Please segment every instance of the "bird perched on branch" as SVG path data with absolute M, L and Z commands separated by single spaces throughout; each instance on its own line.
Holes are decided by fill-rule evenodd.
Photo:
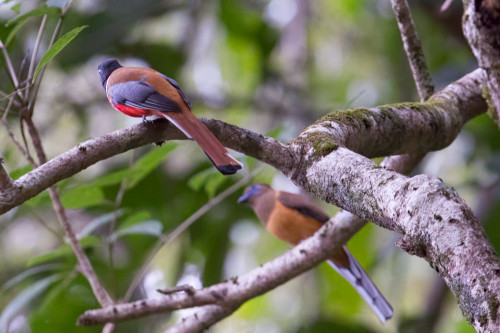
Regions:
M 267 184 L 256 184 L 246 188 L 244 194 L 238 199 L 238 203 L 247 203 L 252 207 L 259 219 L 269 232 L 280 239 L 294 245 L 313 235 L 330 218 L 325 213 L 302 196 L 288 192 L 276 191 Z M 394 314 L 391 306 L 377 288 L 357 261 L 344 245 L 341 250 L 326 261 L 342 276 L 350 283 L 375 312 L 383 323 Z
M 115 58 L 106 60 L 100 64 L 98 68 L 102 84 L 106 92 L 107 97 L 113 107 L 126 115 L 134 117 L 145 117 L 153 115 L 167 119 L 172 123 L 189 138 L 195 140 L 200 146 L 218 170 L 225 175 L 235 174 L 241 168 L 241 164 L 230 155 L 226 149 L 208 129 L 191 111 L 191 106 L 186 96 L 180 88 L 176 81 L 150 68 L 134 67 L 122 67 Z

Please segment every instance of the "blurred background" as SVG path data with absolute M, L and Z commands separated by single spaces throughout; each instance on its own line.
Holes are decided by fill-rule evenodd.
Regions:
M 78 27 L 87 26 L 49 64 L 44 72 L 33 113 L 49 160 L 84 141 L 139 122 L 111 108 L 106 98 L 96 69 L 99 63 L 109 57 L 117 57 L 123 65 L 152 67 L 178 81 L 200 117 L 215 118 L 287 141 L 296 136 L 302 129 L 326 113 L 352 108 L 418 100 L 389 0 L 359 1 L 253 0 L 168 1 L 148 0 L 89 0 L 11 1 L 0 4 L 0 38 L 6 45 L 15 69 L 22 71 L 24 58 L 30 59 L 36 40 L 40 41 L 37 60 L 44 56 L 63 8 L 61 35 Z M 100 278 L 114 298 L 126 301 L 160 296 L 154 290 L 186 283 L 199 288 L 242 274 L 284 253 L 290 246 L 269 235 L 248 207 L 235 204 L 247 184 L 266 181 L 281 190 L 300 192 L 285 176 L 253 159 L 234 153 L 245 166 L 236 176 L 226 177 L 219 175 L 196 144 L 184 141 L 144 147 L 107 159 L 58 184 L 69 218 Z M 347 244 L 394 308 L 394 317 L 384 326 L 346 281 L 325 264 L 244 305 L 231 316 L 209 330 L 215 332 L 474 332 L 435 272 L 424 260 L 408 255 L 394 245 L 398 235 L 369 224 Z M 0 217 L 0 332 L 99 332 L 101 327 L 74 327 L 77 318 L 84 310 L 99 307 L 87 283 L 75 269 L 75 258 L 65 240 L 46 191 Z M 500 132 L 485 114 L 469 122 L 454 144 L 442 151 L 429 154 L 416 172 L 436 175 L 455 188 L 479 216 L 498 252 L 500 245 L 500 202 L 499 180 L 500 160 Z M 446 11 L 440 12 L 441 3 L 430 1 L 409 1 L 437 90 L 476 68 L 476 62 L 461 32 L 461 2 L 455 0 Z M 119 324 L 115 332 L 161 332 L 193 310 L 157 315 Z M 16 178 L 32 169 L 9 138 L 5 126 L 0 128 L 0 155 L 8 172 Z M 5 96 L 13 91 L 2 58 L 0 76 L 2 116 L 8 100 Z M 6 117 L 7 125 L 20 140 L 19 113 L 14 107 Z M 200 208 L 210 208 L 197 221 L 191 216 Z M 44 13 L 48 17 L 41 38 L 37 38 Z M 338 208 L 317 201 L 331 215 Z M 217 205 L 208 201 L 225 196 Z

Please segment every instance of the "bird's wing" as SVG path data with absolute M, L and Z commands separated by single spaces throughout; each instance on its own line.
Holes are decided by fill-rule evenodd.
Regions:
M 155 110 L 162 112 L 180 112 L 180 107 L 177 102 L 157 92 L 154 87 L 143 79 L 136 81 L 130 81 L 114 84 L 108 88 L 108 93 L 113 104 L 122 104 L 128 106 L 142 109 Z
M 177 91 L 182 98 L 183 100 L 189 108 L 190 109 L 192 109 L 192 106 L 190 102 L 185 94 L 181 89 L 178 83 L 173 79 L 165 75 L 160 73 L 160 75 L 164 77 Z
M 278 199 L 280 203 L 287 207 L 296 211 L 305 216 L 311 217 L 320 222 L 323 223 L 327 222 L 329 220 L 329 216 L 320 209 L 308 201 L 303 197 L 299 195 L 287 192 L 280 191 L 278 194 Z

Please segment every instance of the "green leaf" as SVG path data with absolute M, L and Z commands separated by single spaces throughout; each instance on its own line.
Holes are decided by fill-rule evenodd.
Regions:
M 100 187 L 109 186 L 121 183 L 121 182 L 129 176 L 130 170 L 131 169 L 125 169 L 123 170 L 117 171 L 100 177 L 93 181 L 92 184 L 93 185 Z
M 157 149 L 153 150 L 141 158 L 131 167 L 127 169 L 118 171 L 98 178 L 89 184 L 80 185 L 68 190 L 62 192 L 61 200 L 64 206 L 69 209 L 77 209 L 102 204 L 105 198 L 103 187 L 118 184 L 127 179 L 127 189 L 132 188 L 151 172 L 155 167 L 165 159 L 170 152 L 174 150 L 177 145 L 174 143 L 168 143 Z
M 34 275 L 44 272 L 55 270 L 57 270 L 64 266 L 60 265 L 62 264 L 53 263 L 49 263 L 51 264 L 47 264 L 35 266 L 28 269 L 24 271 L 5 282 L 1 289 L 3 291 L 19 283 L 25 279 Z
M 136 234 L 149 235 L 158 237 L 162 235 L 163 226 L 162 223 L 156 220 L 149 220 L 133 225 L 129 227 L 119 229 L 116 233 L 113 234 L 112 238 L 116 238 L 128 235 Z
M 18 314 L 21 310 L 27 306 L 33 301 L 51 285 L 55 282 L 60 279 L 61 275 L 60 274 L 56 274 L 45 278 L 34 283 L 25 289 L 12 300 L 10 301 L 4 309 L 0 317 L 0 332 L 8 332 L 8 326 L 13 317 Z
M 34 76 L 33 81 L 34 82 L 41 69 L 60 52 L 84 29 L 89 26 L 81 26 L 74 29 L 70 31 L 57 40 L 52 46 L 45 54 L 42 58 L 38 65 Z M 55 8 L 54 6 L 49 8 Z
M 34 197 L 25 202 L 25 206 L 26 205 L 33 207 L 39 207 L 46 204 L 50 203 L 50 197 L 47 190 L 45 190 Z
M 175 149 L 177 145 L 174 143 L 166 143 L 160 147 L 153 150 L 138 160 L 129 170 L 129 180 L 127 184 L 127 188 L 129 189 L 133 187 L 138 183 L 145 177 L 155 168 Z
M 10 173 L 10 177 L 14 180 L 16 180 L 25 174 L 33 170 L 33 166 L 31 165 L 27 165 L 27 166 L 17 169 L 11 172 Z
M 228 178 L 217 172 L 212 176 L 208 178 L 206 183 L 205 186 L 205 190 L 209 197 L 212 198 L 215 194 L 217 190 Z
M 20 12 L 20 10 L 21 4 L 19 3 L 14 5 L 11 7 L 11 11 L 12 10 L 19 14 Z
M 63 192 L 61 197 L 61 201 L 64 207 L 70 209 L 75 209 L 87 207 L 97 205 L 103 203 L 105 198 L 104 193 L 101 188 L 92 184 L 84 184 L 86 185 L 77 186 L 69 190 Z
M 60 15 L 61 13 L 61 9 L 56 7 L 48 7 L 48 6 L 44 4 L 24 14 L 20 15 L 17 16 L 11 19 L 7 22 L 6 26 L 10 26 L 26 20 L 27 19 L 31 17 L 47 15 Z
M 283 132 L 284 128 L 283 126 L 279 126 L 266 133 L 266 136 L 271 137 L 275 139 L 278 139 L 282 132 Z
M 211 197 L 214 195 L 217 189 L 227 178 L 221 174 L 220 174 L 215 168 L 211 167 L 198 173 L 192 176 L 188 181 L 188 186 L 192 188 L 193 190 L 198 191 L 203 187 L 208 196 Z
M 125 210 L 124 209 L 120 209 L 114 212 L 102 215 L 94 219 L 85 226 L 80 232 L 77 236 L 78 239 L 82 239 L 82 238 L 91 234 L 98 229 L 114 220 L 116 218 L 118 218 L 124 214 Z
M 151 219 L 151 213 L 148 211 L 139 211 L 127 217 L 121 224 L 120 228 L 125 228 L 137 224 L 146 220 Z
M 10 45 L 18 31 L 23 27 L 26 21 L 27 20 L 24 20 L 15 25 L 14 27 L 9 33 L 6 39 L 5 45 Z
M 206 169 L 192 176 L 188 181 L 188 186 L 194 190 L 198 192 L 205 183 L 207 179 L 211 174 L 210 170 Z
M 29 260 L 27 264 L 28 267 L 48 261 L 62 257 L 73 253 L 70 244 L 63 244 L 57 249 L 51 252 L 40 255 Z M 100 244 L 100 239 L 94 236 L 86 236 L 79 241 L 83 248 L 95 246 Z

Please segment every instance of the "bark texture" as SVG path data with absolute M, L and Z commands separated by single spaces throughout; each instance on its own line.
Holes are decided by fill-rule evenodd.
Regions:
M 481 68 L 485 69 L 487 76 L 487 81 L 485 85 L 484 95 L 488 102 L 490 108 L 488 112 L 494 121 L 500 126 L 500 1 L 496 0 L 463 0 L 465 11 L 463 18 L 463 27 L 464 33 Z

